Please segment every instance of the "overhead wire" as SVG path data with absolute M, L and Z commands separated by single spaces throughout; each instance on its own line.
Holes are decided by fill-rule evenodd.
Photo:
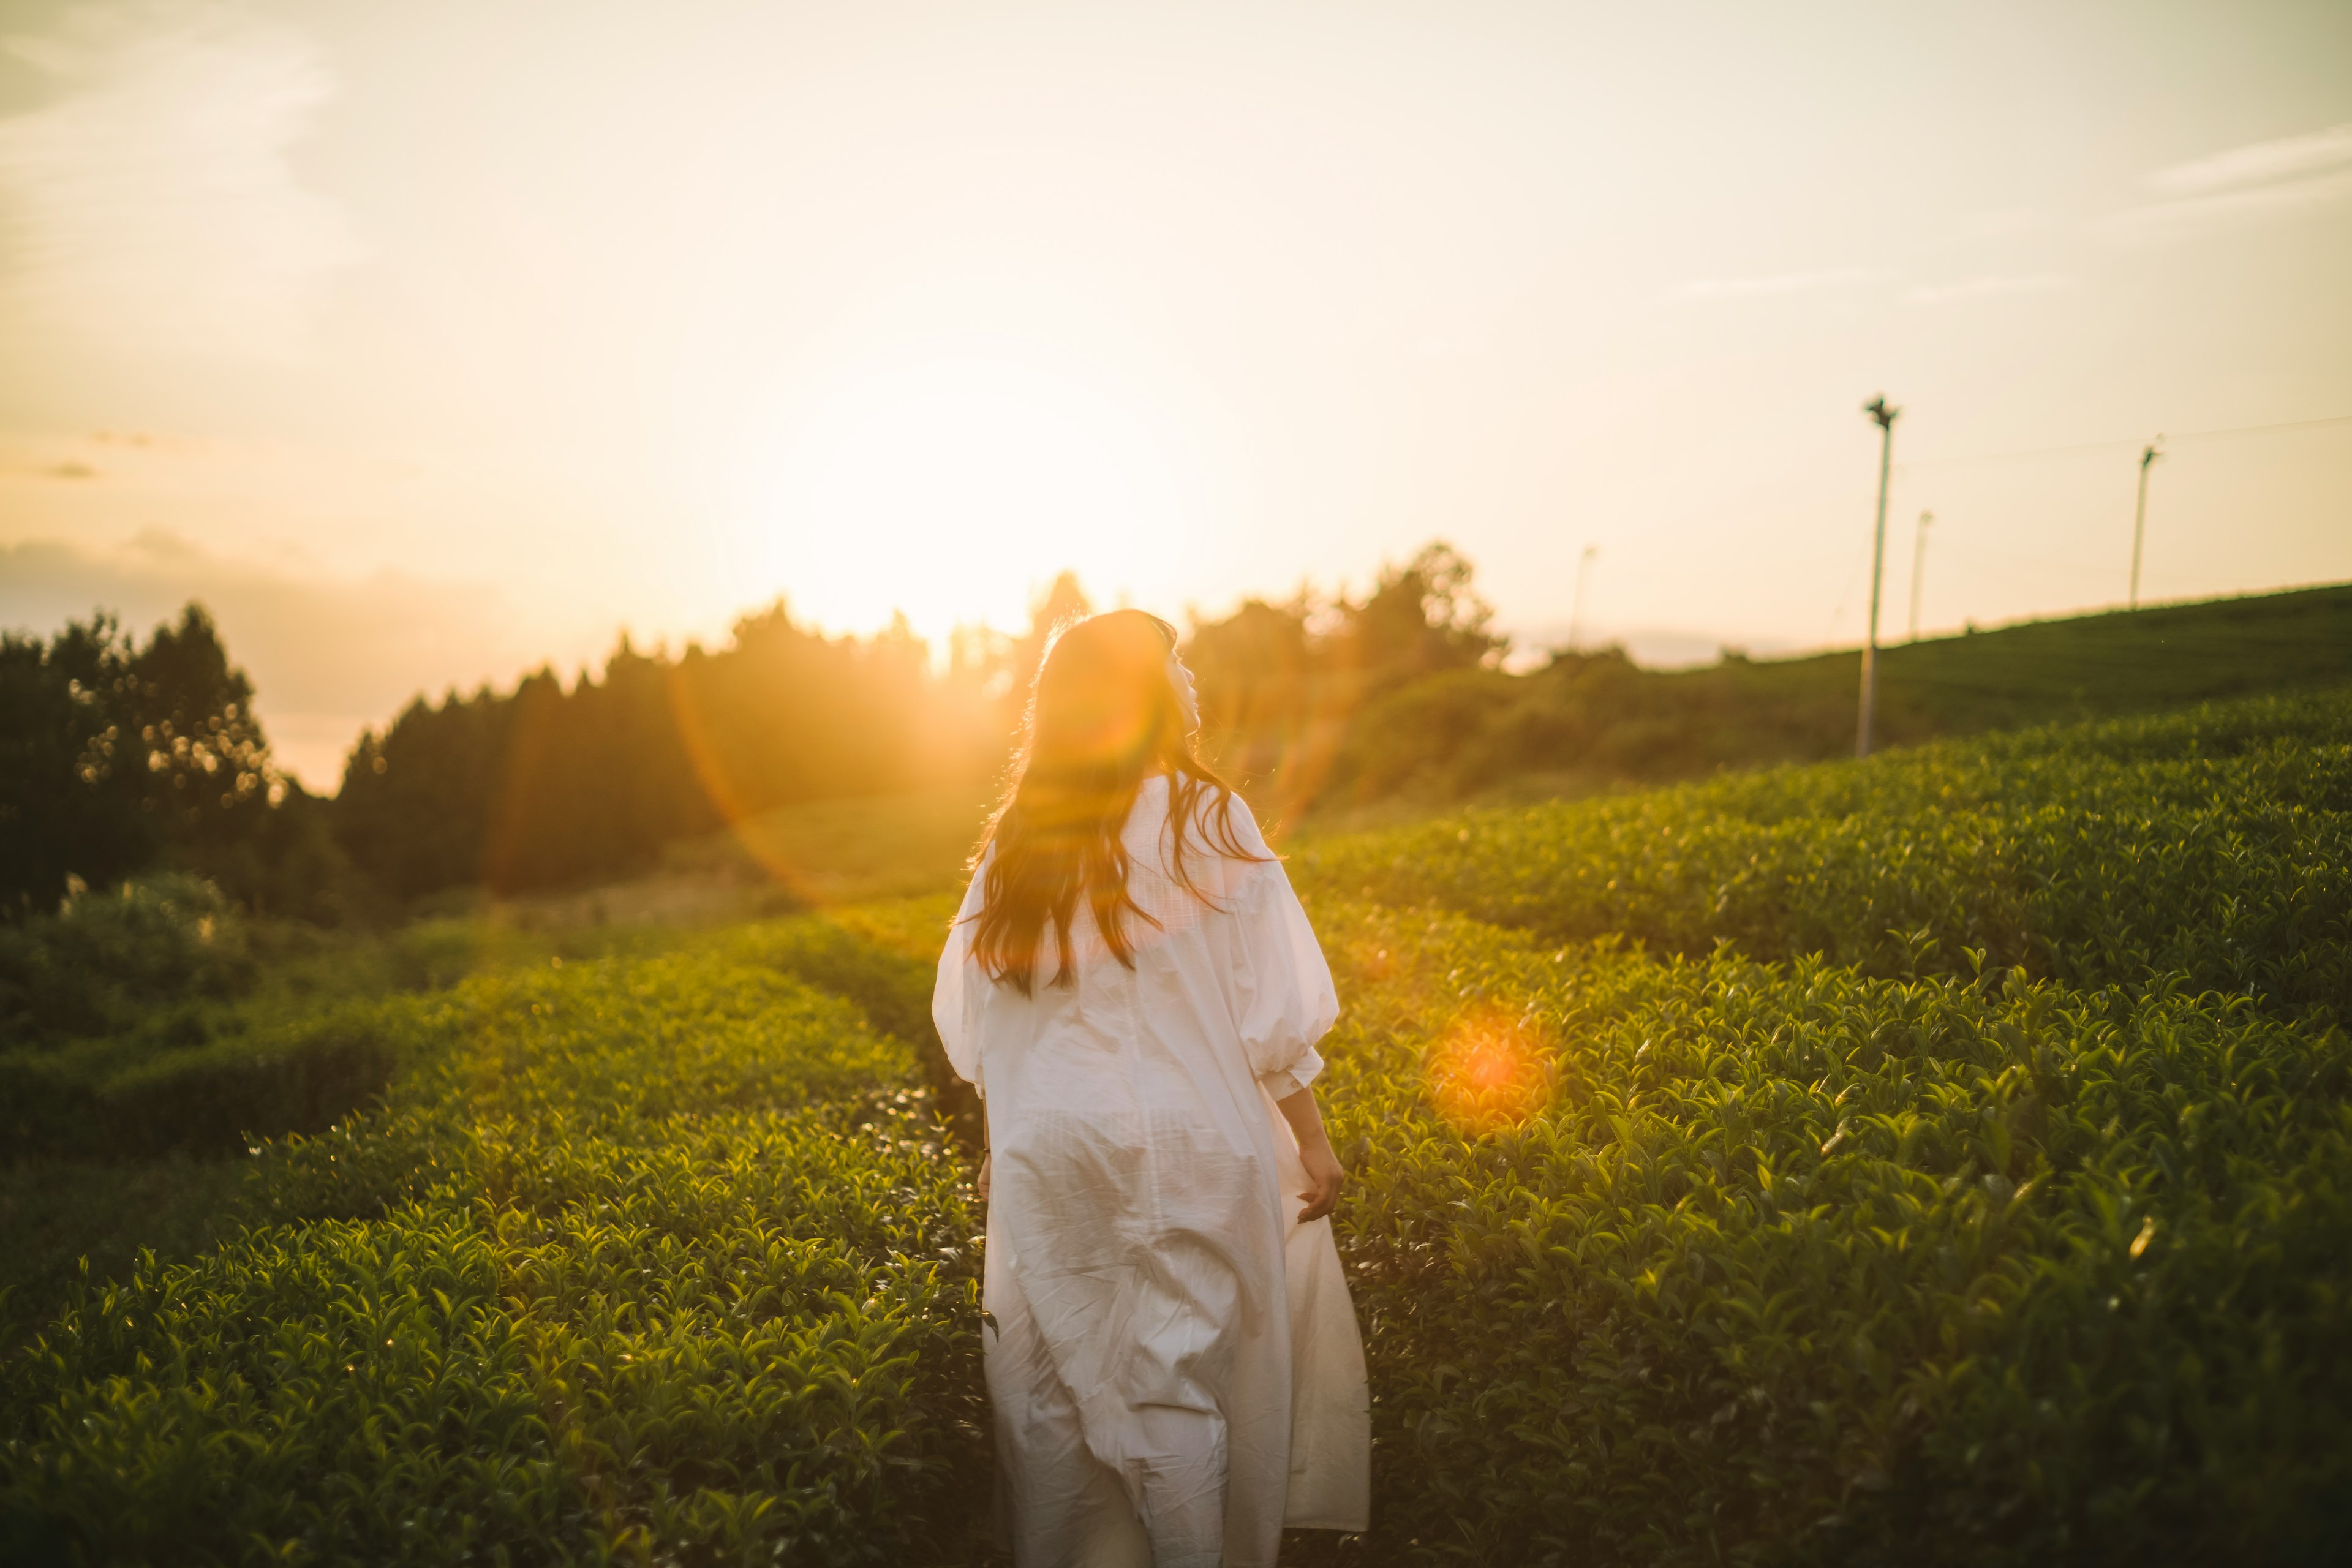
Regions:
M 1999 452 L 1970 454 L 1898 460 L 1893 466 L 1898 469 L 2010 460 L 2096 451 L 2143 449 L 2147 442 L 2119 439 Z M 2351 415 L 2208 430 L 2168 433 L 2160 438 L 2168 443 L 2239 437 L 2294 429 L 2352 424 Z

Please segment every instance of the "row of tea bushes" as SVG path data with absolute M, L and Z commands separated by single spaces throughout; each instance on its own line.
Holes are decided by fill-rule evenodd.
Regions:
M 2210 994 L 2070 990 L 2013 973 L 1994 984 L 1869 978 L 1815 961 L 1651 960 L 1601 945 L 1553 950 L 1519 932 L 1323 899 L 1313 909 L 1353 1005 L 1331 1047 L 1326 1103 L 1357 1173 L 1339 1221 L 1373 1372 L 1378 1507 L 1363 1562 L 1515 1563 L 2319 1562 L 2342 1546 L 2352 1509 L 2352 1043 Z
M 401 1011 L 377 1005 L 388 995 L 446 989 L 477 972 L 619 952 L 646 955 L 677 947 L 683 933 L 645 928 L 536 932 L 479 920 L 432 919 L 387 933 L 326 932 L 289 923 L 243 921 L 205 883 L 173 877 L 74 898 L 59 914 L 1 928 L 0 1005 L 0 1160 L 29 1156 L 129 1162 L 239 1155 L 252 1138 L 320 1131 L 383 1093 L 405 1052 Z M 86 999 L 80 1012 L 46 1004 L 50 1027 L 11 1013 L 11 974 L 36 971 L 50 992 Z
M 1358 1176 L 1338 1215 L 1372 1365 L 1378 1479 L 1370 1537 L 1296 1542 L 1298 1559 L 1376 1563 L 2328 1562 L 2352 1518 L 2352 1047 L 2330 1021 L 2342 1006 L 2348 709 L 2339 698 L 2038 734 L 1321 844 L 1295 863 L 1348 1001 L 1325 1100 Z M 245 1232 L 210 1257 L 86 1292 L 0 1384 L 0 1560 L 949 1562 L 964 1553 L 982 1483 L 975 1219 L 920 1063 L 936 901 L 710 936 L 691 953 L 510 970 L 362 1009 L 394 1064 L 382 1110 L 261 1152 Z
M 261 1152 L 243 1233 L 208 1257 L 89 1290 L 7 1366 L 0 1394 L 0 1557 L 9 1561 L 273 1562 L 906 1562 L 939 1555 L 964 1534 L 979 1473 L 977 1243 L 961 1170 L 938 1142 L 911 1052 L 831 999 L 719 942 L 712 952 L 480 975 L 443 994 L 380 1003 L 405 1062 L 386 1106 L 319 1138 L 292 1138 Z
M 0 1053 L 0 1134 L 12 1156 L 33 1155 L 147 1161 L 174 1154 L 227 1158 L 242 1152 L 251 1135 L 320 1131 L 380 1094 L 391 1080 L 401 1050 L 381 1007 L 359 1003 L 292 1016 L 239 1018 L 215 1035 L 179 1044 L 154 1041 L 152 1028 L 57 1047 Z
M 1726 941 L 1755 958 L 1821 954 L 1874 974 L 1969 974 L 1976 963 L 2093 987 L 2172 972 L 2198 988 L 2251 993 L 2288 1010 L 2317 1006 L 2352 1017 L 2352 693 L 2216 704 L 2183 714 L 1948 742 L 1853 763 L 1780 769 L 1629 796 L 1465 815 L 1408 828 L 1313 843 L 1293 861 L 1300 880 L 1337 893 L 1390 904 L 1433 903 L 1566 942 L 1619 933 L 1661 952 L 1702 955 Z

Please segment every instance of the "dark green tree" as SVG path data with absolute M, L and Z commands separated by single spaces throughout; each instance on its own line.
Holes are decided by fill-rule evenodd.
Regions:
M 48 642 L 15 634 L 0 637 L 0 900 L 15 910 L 52 908 L 74 879 L 102 884 L 165 862 L 225 879 L 239 895 L 256 891 L 273 807 L 286 791 L 270 766 L 266 738 L 252 710 L 252 684 L 232 662 L 207 612 L 191 603 L 176 624 L 162 625 L 142 647 L 104 611 L 66 627 Z

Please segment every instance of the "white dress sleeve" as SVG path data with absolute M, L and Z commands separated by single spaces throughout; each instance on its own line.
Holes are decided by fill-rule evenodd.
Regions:
M 1279 861 L 1274 859 L 1246 805 L 1234 795 L 1226 805 L 1235 841 L 1264 860 L 1244 866 L 1234 880 L 1234 947 L 1227 972 L 1234 1013 L 1253 1076 L 1276 1100 L 1308 1086 L 1325 1064 L 1315 1047 L 1337 1020 L 1338 1000 L 1329 969 L 1306 914 Z
M 986 861 L 984 858 L 973 873 L 939 961 L 932 1006 L 932 1018 L 950 1064 L 959 1077 L 973 1084 L 985 1099 L 980 1045 L 982 1005 L 989 982 L 982 975 L 972 956 L 975 918 L 982 905 Z

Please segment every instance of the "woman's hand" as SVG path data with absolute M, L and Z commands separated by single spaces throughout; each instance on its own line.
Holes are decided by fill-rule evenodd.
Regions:
M 979 1198 L 984 1203 L 989 1199 L 991 1189 L 992 1155 L 985 1152 L 976 1178 L 976 1188 Z
M 1307 1206 L 1299 1214 L 1297 1223 L 1303 1224 L 1325 1217 L 1331 1213 L 1347 1177 L 1341 1165 L 1319 1127 L 1312 1146 L 1302 1144 L 1299 1154 L 1309 1183 L 1308 1190 L 1297 1194 Z
M 1293 1131 L 1310 1188 L 1296 1195 L 1307 1205 L 1296 1221 L 1304 1224 L 1329 1215 L 1347 1176 L 1329 1143 L 1311 1086 L 1303 1088 L 1276 1101 L 1276 1108 Z

